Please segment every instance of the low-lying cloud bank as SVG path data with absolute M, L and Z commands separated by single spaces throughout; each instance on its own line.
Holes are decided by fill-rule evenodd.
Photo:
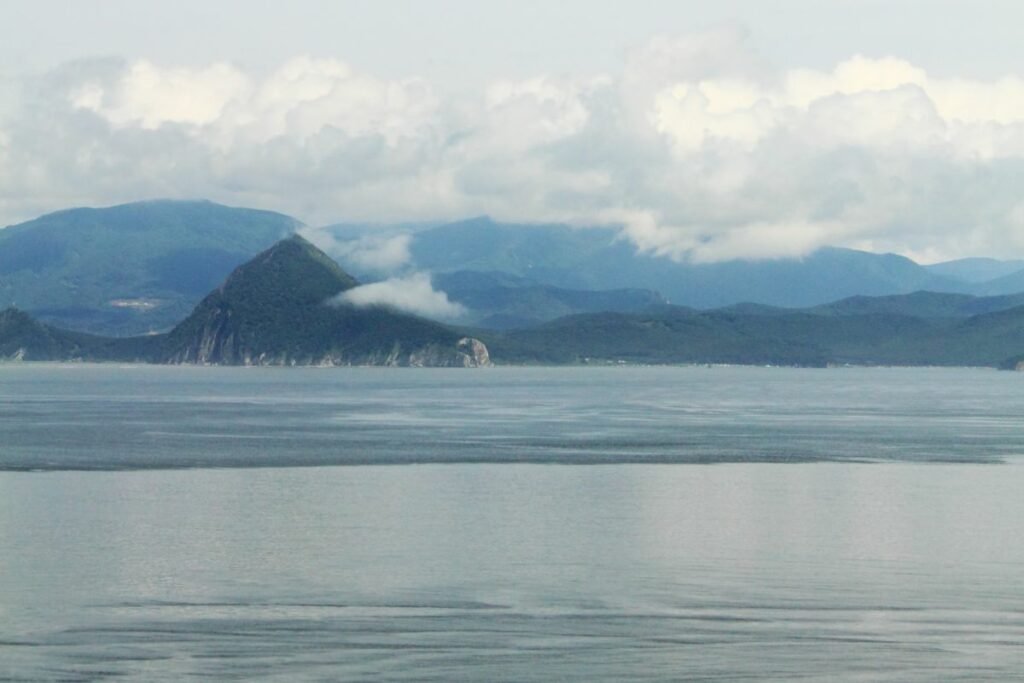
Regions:
M 466 310 L 462 305 L 450 301 L 444 292 L 435 290 L 432 286 L 429 275 L 424 273 L 416 273 L 411 275 L 359 286 L 343 292 L 332 300 L 334 305 L 375 306 L 386 306 L 431 318 L 454 319 L 466 314 Z
M 251 73 L 225 62 L 197 68 L 110 59 L 75 62 L 1 91 L 10 101 L 0 103 L 0 222 L 10 223 L 65 206 L 112 203 L 150 197 L 200 197 L 285 211 L 312 223 L 457 218 L 485 213 L 503 220 L 623 225 L 625 235 L 644 251 L 698 261 L 799 256 L 827 243 L 896 251 L 925 259 L 971 254 L 1024 255 L 1024 203 L 1018 185 L 1024 166 L 1024 79 L 1015 74 L 993 81 L 932 77 L 925 69 L 897 58 L 852 57 L 827 70 L 778 70 L 761 60 L 743 31 L 731 28 L 696 35 L 656 38 L 630 56 L 618 73 L 494 82 L 482 92 L 456 97 L 419 78 L 387 80 L 357 71 L 340 60 L 296 57 L 269 74 Z M 380 244 L 381 269 L 403 258 L 401 243 Z

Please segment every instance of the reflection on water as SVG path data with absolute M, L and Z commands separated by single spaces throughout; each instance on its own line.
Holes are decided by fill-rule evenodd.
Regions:
M 184 676 L 422 680 L 594 680 L 762 677 L 911 680 L 1004 680 L 1024 667 L 1024 548 L 1019 541 L 1024 468 L 1018 466 L 837 464 L 743 465 L 712 467 L 623 465 L 594 468 L 487 465 L 0 474 L 0 677 L 79 680 L 125 675 L 173 680 Z
M 491 372 L 311 371 L 23 366 L 0 366 L 0 468 L 121 470 L 0 472 L 0 680 L 179 680 L 185 677 L 286 680 L 677 680 L 681 679 L 1006 680 L 1024 675 L 1024 460 L 1023 404 L 1018 374 L 963 370 L 802 371 L 767 369 L 502 370 Z M 599 467 L 475 464 L 485 462 L 728 462 L 717 466 L 616 464 Z M 330 463 L 418 462 L 406 467 L 232 467 Z

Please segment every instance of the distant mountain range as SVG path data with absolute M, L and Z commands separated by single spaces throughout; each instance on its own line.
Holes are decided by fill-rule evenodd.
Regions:
M 606 313 L 569 316 L 531 328 L 481 335 L 495 359 L 502 362 L 568 364 L 647 363 L 703 363 L 816 366 L 843 365 L 890 365 L 983 366 L 1018 369 L 1024 360 L 1024 296 L 980 298 L 964 295 L 921 292 L 908 295 L 881 297 L 855 297 L 824 306 L 802 309 L 786 309 L 755 305 L 742 305 L 707 311 L 671 306 L 636 314 Z
M 789 309 L 746 303 L 709 311 L 661 304 L 633 313 L 604 312 L 572 315 L 529 328 L 501 331 L 459 331 L 437 323 L 378 306 L 364 307 L 331 303 L 358 283 L 325 254 L 299 236 L 291 236 L 234 270 L 222 285 L 206 296 L 186 319 L 167 333 L 135 337 L 104 337 L 55 328 L 13 307 L 0 313 L 0 358 L 23 360 L 77 360 L 246 365 L 377 365 L 476 366 L 489 364 L 489 353 L 501 363 L 603 364 L 612 363 L 714 363 L 803 365 L 965 365 L 1019 367 L 1024 356 L 1024 295 L 981 298 L 968 295 L 921 292 L 887 297 L 856 297 L 805 309 Z
M 748 302 L 787 307 L 812 306 L 855 295 L 879 296 L 923 290 L 972 293 L 982 283 L 972 283 L 950 274 L 941 274 L 901 256 L 825 247 L 803 258 L 694 264 L 637 252 L 631 243 L 620 238 L 616 230 L 599 228 L 573 229 L 562 226 L 503 225 L 482 217 L 418 232 L 413 235 L 410 248 L 414 267 L 440 274 L 463 270 L 509 273 L 543 285 L 583 290 L 637 288 L 658 292 L 674 304 L 707 309 Z
M 936 275 L 970 283 L 982 283 L 999 280 L 1015 274 L 1019 275 L 1024 274 L 1024 260 L 1009 260 L 1003 261 L 991 258 L 965 258 L 926 266 L 924 267 Z
M 0 313 L 0 357 L 19 360 L 75 360 L 242 365 L 374 365 L 468 367 L 489 364 L 485 345 L 435 322 L 383 308 L 330 304 L 334 297 L 358 284 L 334 262 L 299 236 L 292 236 L 274 245 L 234 271 L 222 285 L 206 296 L 191 314 L 168 333 L 135 337 L 104 337 L 59 329 L 39 322 L 18 309 L 10 308 Z
M 432 279 L 434 287 L 446 293 L 451 300 L 465 307 L 470 312 L 461 322 L 492 329 L 508 329 L 529 326 L 572 314 L 609 311 L 622 312 L 639 312 L 669 302 L 656 292 L 644 289 L 586 290 L 564 288 L 543 284 L 515 275 L 495 271 L 487 272 L 460 270 L 455 272 L 435 274 Z
M 901 256 L 824 247 L 804 258 L 698 264 L 683 263 L 639 252 L 612 228 L 571 228 L 559 225 L 511 225 L 480 218 L 440 225 L 426 223 L 379 226 L 348 224 L 313 230 L 290 216 L 198 201 L 149 201 L 101 209 L 70 209 L 0 230 L 0 307 L 14 306 L 46 325 L 96 334 L 126 336 L 169 331 L 237 267 L 296 229 L 315 240 L 362 282 L 415 272 L 430 272 L 433 286 L 464 307 L 465 315 L 453 322 L 476 329 L 507 330 L 531 327 L 568 316 L 613 313 L 629 316 L 665 313 L 667 304 L 708 311 L 725 308 L 733 315 L 779 315 L 778 309 L 805 309 L 805 315 L 849 315 L 861 307 L 889 306 L 883 313 L 921 318 L 961 318 L 1008 309 L 1024 289 L 1024 262 L 976 258 L 923 266 Z M 379 238 L 401 240 L 398 261 L 388 273 L 369 270 L 355 257 L 364 242 Z M 899 298 L 921 290 L 959 295 L 939 300 L 923 295 Z M 856 297 L 897 297 L 879 301 L 859 301 Z
M 857 295 L 880 296 L 926 291 L 948 292 L 991 296 L 1024 292 L 1024 261 L 1000 261 L 993 259 L 966 259 L 924 266 L 902 256 L 828 247 L 801 258 L 693 264 L 637 252 L 634 246 L 610 228 L 571 228 L 560 225 L 505 225 L 483 217 L 409 232 L 410 268 L 432 272 L 440 285 L 460 282 L 461 272 L 520 278 L 517 285 L 545 286 L 575 291 L 620 290 L 644 291 L 679 305 L 706 310 L 741 303 L 753 303 L 784 307 L 810 307 Z M 343 252 L 337 255 L 344 266 L 358 270 L 358 265 L 346 261 Z M 332 232 L 343 240 L 354 239 L 349 232 Z

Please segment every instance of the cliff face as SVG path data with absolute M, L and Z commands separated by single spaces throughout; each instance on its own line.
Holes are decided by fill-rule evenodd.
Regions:
M 493 366 L 488 350 L 485 344 L 476 338 L 464 337 L 458 341 L 458 351 L 463 357 L 464 362 L 463 367 L 489 367 Z
M 207 319 L 190 340 L 166 353 L 160 360 L 169 364 L 231 365 L 254 366 L 317 366 L 324 367 L 357 366 L 422 367 L 459 367 L 472 368 L 492 366 L 487 348 L 482 342 L 474 338 L 464 337 L 454 342 L 433 342 L 422 345 L 413 345 L 397 340 L 376 348 L 346 348 L 344 344 L 338 343 L 319 349 L 303 347 L 278 348 L 252 340 L 247 340 L 233 323 L 230 310 L 219 312 Z

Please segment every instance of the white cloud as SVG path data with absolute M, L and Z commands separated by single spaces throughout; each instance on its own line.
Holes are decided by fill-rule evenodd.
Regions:
M 144 129 L 154 129 L 165 123 L 208 124 L 217 120 L 229 103 L 243 96 L 249 90 L 249 79 L 237 69 L 227 64 L 220 63 L 199 69 L 175 68 L 161 68 L 145 60 L 131 64 L 111 87 L 96 81 L 86 81 L 69 92 L 70 103 L 75 108 L 88 110 L 98 114 L 116 126 L 138 125 Z
M 968 253 L 1022 256 L 1018 179 L 1024 168 L 1024 77 L 1015 74 L 991 81 L 937 76 L 899 57 L 852 56 L 829 69 L 774 69 L 751 47 L 751 38 L 735 26 L 695 35 L 655 38 L 633 53 L 618 73 L 581 77 L 543 75 L 521 80 L 496 79 L 481 91 L 451 95 L 418 78 L 383 79 L 336 59 L 297 57 L 264 74 L 223 63 L 188 67 L 144 61 L 96 60 L 72 63 L 43 76 L 25 78 L 15 96 L 9 87 L 0 111 L 0 221 L 11 222 L 70 205 L 99 205 L 157 196 L 196 197 L 286 211 L 310 223 L 452 219 L 485 213 L 504 220 L 624 225 L 623 234 L 643 250 L 678 259 L 767 258 L 800 255 L 824 244 L 865 245 L 908 253 L 955 256 Z M 368 270 L 393 272 L 408 260 L 408 245 L 384 236 L 346 245 L 349 256 Z
M 451 319 L 466 314 L 465 308 L 459 304 L 450 301 L 445 293 L 433 289 L 429 275 L 421 272 L 412 275 L 359 286 L 341 293 L 332 301 L 336 304 L 347 304 L 361 307 L 372 306 L 386 306 L 432 318 Z
M 406 234 L 387 236 L 368 235 L 353 239 L 338 239 L 328 229 L 306 228 L 300 232 L 317 246 L 344 264 L 356 267 L 360 272 L 391 273 L 399 270 L 411 261 L 410 247 L 413 236 Z

